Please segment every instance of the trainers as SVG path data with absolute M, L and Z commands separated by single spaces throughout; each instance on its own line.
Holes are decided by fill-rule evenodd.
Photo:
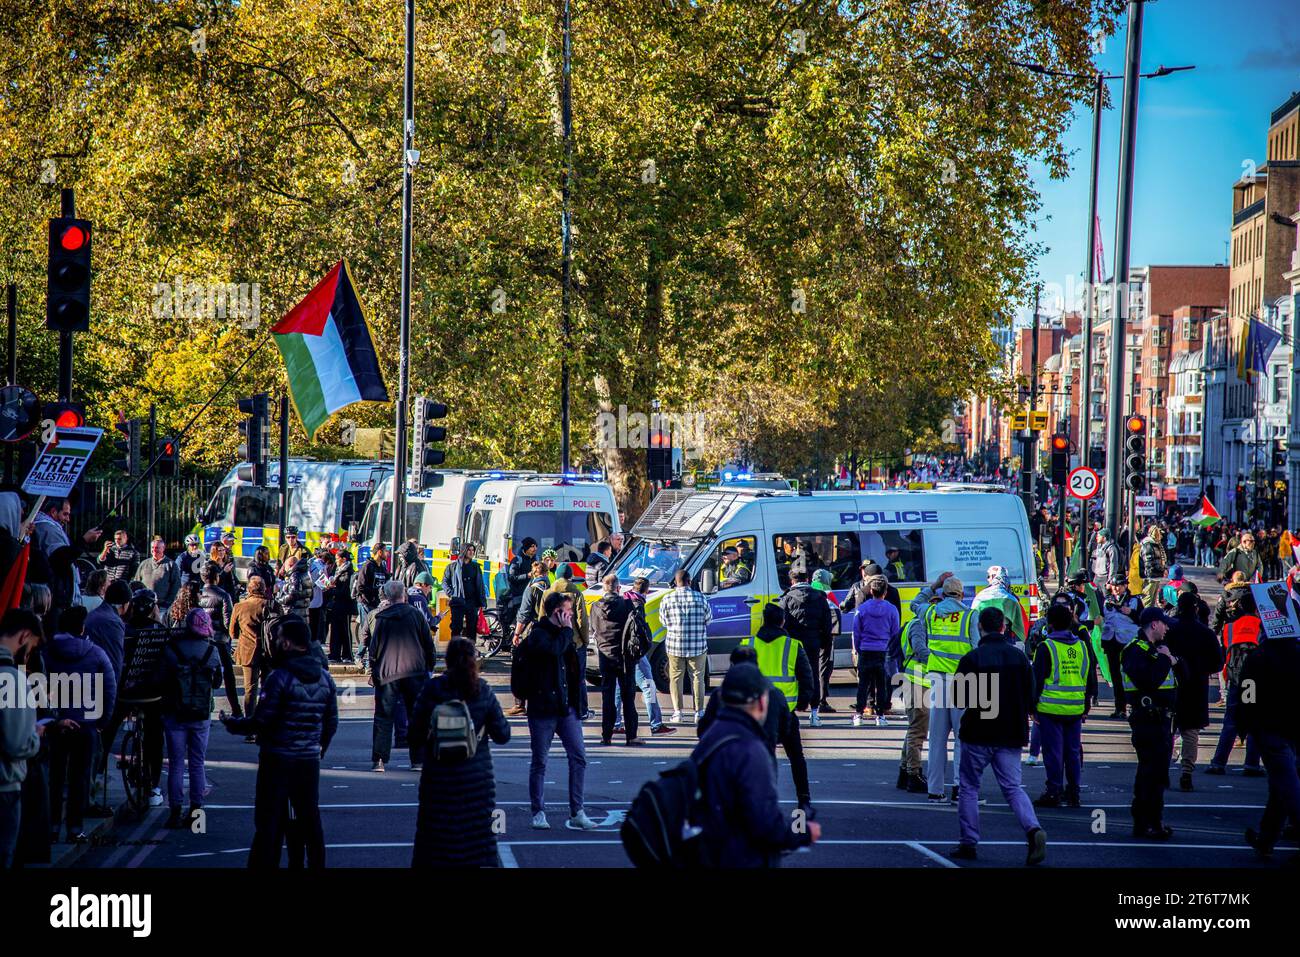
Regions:
M 614 724 L 613 732 L 617 733 L 625 731 L 625 725 L 621 722 Z
M 409 765 L 409 770 L 413 772 L 418 773 L 422 772 L 423 765 L 420 763 L 413 763 Z
M 521 716 L 526 714 L 526 710 L 524 707 L 516 705 L 508 709 L 504 713 L 508 716 Z
M 1226 774 L 1226 769 L 1222 766 L 1211 764 L 1205 769 L 1204 773 L 1208 775 L 1222 776 Z
M 947 853 L 949 858 L 962 860 L 976 860 L 977 856 L 976 845 L 970 844 L 960 844 L 956 847 Z
M 673 724 L 678 724 L 682 723 L 682 715 L 680 711 L 674 711 L 671 716 L 670 721 Z
M 919 794 L 927 792 L 928 786 L 924 778 L 918 774 L 914 774 L 909 776 L 906 789 L 908 793 Z
M 936 803 L 941 803 L 945 802 L 945 796 L 942 794 L 937 794 L 929 793 L 927 796 L 929 802 Z
M 637 747 L 645 744 L 644 739 L 639 737 L 636 737 L 627 739 L 626 746 Z
M 1180 777 L 1179 782 L 1179 790 L 1185 792 L 1190 792 L 1194 790 L 1192 775 L 1190 772 L 1183 772 Z
M 1267 772 L 1261 767 L 1248 767 L 1243 767 L 1243 775 L 1247 777 L 1261 777 L 1265 776 Z
M 154 807 L 160 806 L 165 802 L 160 788 L 153 788 L 150 795 L 149 802 L 149 806 Z
M 1026 754 L 1022 759 L 1022 763 L 1026 766 L 1033 767 L 1041 765 L 1041 757 L 1030 754 Z
M 581 809 L 578 813 L 566 821 L 566 827 L 575 830 L 588 830 L 595 829 L 598 825 L 586 814 L 585 809 Z
M 1027 836 L 1027 851 L 1026 866 L 1038 865 L 1045 859 L 1046 845 L 1046 834 L 1041 827 L 1030 830 Z
M 666 735 L 676 733 L 676 728 L 666 723 L 665 723 L 651 729 L 651 735 Z
M 856 728 L 862 726 L 862 717 L 859 713 L 854 713 L 852 717 L 852 726 Z
M 371 772 L 384 772 L 385 770 L 384 762 L 381 760 L 376 760 L 372 763 Z
M 705 714 L 706 713 L 702 710 L 696 712 L 695 717 L 695 723 L 698 725 L 703 719 Z
M 827 713 L 832 714 L 837 713 L 837 709 L 833 707 L 827 702 L 822 702 L 820 706 L 820 711 L 823 713 Z
M 882 715 L 877 715 L 875 722 L 875 726 L 879 728 L 889 727 L 889 721 Z
M 810 716 L 809 723 L 810 727 L 821 727 L 821 721 L 818 712 L 813 711 Z
M 550 825 L 547 820 L 544 812 L 539 812 L 532 817 L 531 827 L 534 829 L 549 829 Z

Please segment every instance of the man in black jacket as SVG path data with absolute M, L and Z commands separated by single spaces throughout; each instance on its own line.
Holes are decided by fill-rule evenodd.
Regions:
M 449 602 L 451 617 L 450 629 L 452 636 L 463 636 L 472 641 L 476 640 L 479 611 L 487 604 L 484 590 L 482 566 L 476 560 L 476 544 L 466 543 L 455 561 L 448 564 L 443 575 L 442 588 Z
M 532 564 L 535 559 L 538 546 L 536 540 L 526 536 L 522 541 L 520 551 L 511 558 L 506 571 L 506 580 L 508 592 L 503 601 L 499 597 L 498 614 L 502 629 L 502 634 L 508 637 L 512 636 L 516 618 L 520 609 L 525 589 L 530 581 Z
M 612 574 L 603 579 L 604 592 L 592 606 L 590 612 L 590 628 L 598 653 L 598 663 L 602 682 L 601 693 L 602 745 L 612 745 L 616 717 L 615 692 L 617 688 L 624 704 L 624 722 L 627 746 L 641 745 L 642 741 L 637 737 L 638 717 L 636 705 L 636 662 L 627 660 L 624 638 L 629 619 L 634 612 L 632 601 L 618 594 L 618 577 Z
M 233 597 L 219 585 L 223 570 L 217 563 L 209 561 L 202 566 L 201 576 L 204 583 L 197 604 L 209 613 L 214 629 L 213 642 L 221 658 L 225 693 L 232 712 L 237 717 L 242 715 L 243 711 L 237 690 L 232 647 L 230 635 L 233 613 Z
M 1133 837 L 1167 841 L 1173 834 L 1173 829 L 1163 824 L 1164 790 L 1168 783 L 1168 769 L 1172 748 L 1172 736 L 1179 683 L 1183 677 L 1175 670 L 1179 660 L 1165 642 L 1167 631 L 1177 623 L 1158 609 L 1144 609 L 1138 620 L 1140 632 L 1123 650 L 1120 661 L 1121 678 L 1130 706 L 1129 720 L 1137 759 L 1132 807 Z
M 829 677 L 830 669 L 821 669 L 823 656 L 828 656 L 828 663 L 833 664 L 833 616 L 825 593 L 809 586 L 807 573 L 793 567 L 790 573 L 791 586 L 777 603 L 784 614 L 784 627 L 789 634 L 803 645 L 813 672 L 810 727 L 819 727 L 823 698 L 829 694 L 829 688 L 823 689 L 821 677 Z
M 1186 663 L 1185 679 L 1181 674 L 1176 699 L 1176 728 L 1181 739 L 1179 758 L 1181 766 L 1180 791 L 1193 791 L 1193 775 L 1198 754 L 1200 731 L 1210 725 L 1207 689 L 1210 676 L 1218 673 L 1224 667 L 1223 652 L 1213 631 L 1199 620 L 1199 598 L 1194 594 L 1180 593 L 1175 608 L 1175 625 L 1169 629 L 1166 640 L 1173 654 Z
M 246 718 L 222 717 L 226 730 L 239 735 L 256 734 L 259 745 L 259 762 L 255 790 L 255 833 L 249 855 L 249 868 L 278 868 L 281 848 L 292 815 L 294 836 L 290 840 L 290 867 L 295 866 L 301 859 L 295 845 L 300 840 L 305 847 L 308 868 L 325 867 L 325 844 L 319 808 L 320 763 L 338 727 L 338 711 L 335 683 L 311 646 L 310 629 L 300 618 L 283 619 L 278 630 L 281 658 L 262 688 L 254 714 Z
M 1021 786 L 1020 753 L 1028 743 L 1030 715 L 1034 691 L 1034 677 L 1028 658 L 1006 638 L 1006 619 L 1000 608 L 989 606 L 979 611 L 978 624 L 981 636 L 979 644 L 961 658 L 956 670 L 956 690 L 965 707 L 960 725 L 961 750 L 958 799 L 960 843 L 950 856 L 960 859 L 975 859 L 979 835 L 979 786 L 985 768 L 991 765 L 1004 797 L 1025 832 L 1027 843 L 1026 865 L 1039 864 L 1045 858 L 1046 836 L 1036 817 L 1032 803 Z
M 405 588 L 399 580 L 392 579 L 384 583 L 385 602 L 367 623 L 372 664 L 372 682 L 375 689 L 375 705 L 372 738 L 372 771 L 382 772 L 390 761 L 395 707 L 400 698 L 408 716 L 424 683 L 432 674 L 436 660 L 436 647 L 427 621 L 422 613 L 406 602 Z M 411 770 L 419 771 L 424 742 L 410 741 L 409 748 Z
M 1288 817 L 1293 821 L 1300 821 L 1300 777 L 1297 773 L 1297 753 L 1300 748 L 1300 711 L 1295 704 L 1300 698 L 1300 647 L 1295 637 L 1263 639 L 1257 649 L 1247 657 L 1241 669 L 1242 699 L 1236 710 L 1240 733 L 1254 735 L 1268 776 L 1268 799 L 1258 830 L 1247 829 L 1245 841 L 1262 855 L 1270 853 Z M 1246 688 L 1252 691 L 1247 701 Z
M 719 693 L 723 707 L 692 755 L 701 766 L 700 781 L 704 799 L 701 842 L 702 865 L 721 868 L 779 867 L 781 853 L 814 843 L 821 837 L 820 824 L 797 812 L 793 820 L 782 812 L 778 800 L 775 759 L 768 748 L 764 731 L 770 705 L 769 683 L 754 664 L 735 664 L 728 670 Z

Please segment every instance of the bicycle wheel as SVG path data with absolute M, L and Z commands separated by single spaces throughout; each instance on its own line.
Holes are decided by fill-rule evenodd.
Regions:
M 141 812 L 147 808 L 151 790 L 146 764 L 143 733 L 138 720 L 133 720 L 128 729 L 124 729 L 121 767 L 123 787 L 128 805 L 133 812 Z
M 476 637 L 476 646 L 480 658 L 490 658 L 499 653 L 504 643 L 503 627 L 495 609 L 485 609 L 483 613 L 488 629 L 486 634 L 481 634 Z

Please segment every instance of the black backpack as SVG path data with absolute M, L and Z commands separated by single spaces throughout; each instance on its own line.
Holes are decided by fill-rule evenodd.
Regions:
M 1233 644 L 1230 648 L 1226 668 L 1228 681 L 1231 685 L 1240 687 L 1242 670 L 1247 659 L 1259 647 L 1256 642 L 1240 641 Z
M 186 658 L 176 647 L 177 665 L 173 690 L 176 708 L 175 717 L 182 721 L 196 721 L 207 720 L 211 713 L 214 683 L 210 663 L 216 648 L 210 645 L 199 659 Z
M 697 823 L 703 803 L 703 769 L 708 760 L 725 744 L 740 739 L 739 735 L 728 735 L 713 743 L 698 757 L 694 754 L 644 785 L 634 799 L 620 830 L 620 837 L 630 861 L 635 867 L 681 869 L 704 867 L 701 837 L 703 830 Z
M 628 664 L 634 664 L 649 653 L 653 644 L 653 639 L 648 624 L 642 614 L 634 608 L 627 619 L 623 631 L 623 643 L 625 659 Z

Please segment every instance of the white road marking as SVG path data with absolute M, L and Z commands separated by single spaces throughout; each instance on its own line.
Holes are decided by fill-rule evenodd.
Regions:
M 958 865 L 954 862 L 946 857 L 915 841 L 908 841 L 906 845 L 947 868 L 958 869 Z
M 503 868 L 518 869 L 519 865 L 514 855 L 510 844 L 498 843 L 498 852 Z

